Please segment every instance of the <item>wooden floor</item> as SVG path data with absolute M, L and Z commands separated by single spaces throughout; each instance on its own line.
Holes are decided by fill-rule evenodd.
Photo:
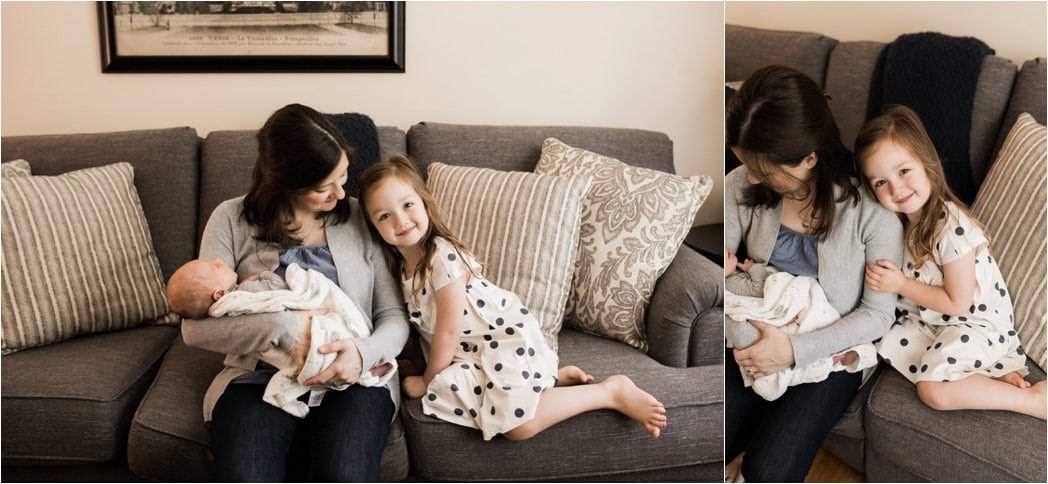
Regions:
M 851 483 L 859 483 L 864 482 L 864 475 L 856 471 L 836 457 L 822 449 L 820 449 L 810 470 L 805 479 L 806 483 L 826 483 L 830 482 Z

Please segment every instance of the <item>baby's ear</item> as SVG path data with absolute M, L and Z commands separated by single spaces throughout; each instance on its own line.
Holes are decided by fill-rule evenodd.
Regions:
M 227 290 L 225 289 L 217 289 L 212 292 L 212 299 L 213 301 L 217 301 L 223 297 L 227 292 Z

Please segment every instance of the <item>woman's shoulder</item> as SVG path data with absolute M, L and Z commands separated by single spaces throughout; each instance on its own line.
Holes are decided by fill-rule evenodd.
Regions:
M 747 180 L 748 170 L 745 165 L 740 165 L 728 173 L 725 177 L 725 186 L 730 188 L 736 193 L 741 193 L 749 184 Z
M 245 195 L 242 195 L 237 197 L 225 200 L 215 207 L 212 213 L 212 218 L 233 219 L 239 218 L 243 212 Z
M 850 220 L 862 230 L 890 230 L 902 234 L 902 226 L 901 222 L 896 214 L 886 209 L 871 195 L 862 186 L 858 186 L 858 199 L 847 198 L 842 201 L 837 202 L 843 219 Z M 837 195 L 842 194 L 838 188 Z

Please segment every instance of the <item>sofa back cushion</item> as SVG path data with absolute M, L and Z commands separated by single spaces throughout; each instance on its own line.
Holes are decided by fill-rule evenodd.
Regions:
M 784 65 L 795 69 L 809 76 L 820 85 L 825 85 L 826 69 L 831 50 L 838 44 L 838 40 L 816 33 L 770 30 L 728 24 L 725 28 L 725 81 L 743 81 L 760 68 L 770 65 Z
M 249 188 L 253 169 L 258 156 L 257 130 L 238 130 L 234 131 L 211 131 L 204 141 L 201 154 L 200 212 L 196 222 L 196 241 L 200 238 L 204 227 L 215 207 L 223 201 L 245 194 Z M 403 131 L 395 127 L 378 127 L 379 142 L 383 157 L 390 154 L 406 152 L 405 136 Z
M 1021 113 L 1029 113 L 1039 124 L 1046 125 L 1046 110 L 1048 110 L 1048 101 L 1045 96 L 1048 91 L 1048 63 L 1044 57 L 1030 60 L 1023 63 L 1021 70 L 1016 77 L 1006 112 L 1005 112 L 994 150 L 994 157 L 998 156 L 1001 146 L 1015 124 Z
M 47 135 L 3 137 L 0 152 L 1 161 L 24 159 L 31 161 L 33 175 L 52 176 L 79 169 L 106 165 L 122 161 L 130 163 L 134 169 L 134 184 L 147 220 L 152 241 L 165 281 L 178 266 L 195 255 L 194 229 L 196 225 L 198 182 L 198 153 L 200 141 L 194 129 L 184 127 L 176 128 L 88 134 Z
M 665 133 L 633 129 L 582 127 L 465 125 L 424 122 L 412 126 L 407 133 L 408 151 L 424 175 L 429 163 L 438 162 L 454 165 L 490 168 L 506 171 L 533 171 L 540 157 L 542 145 L 545 139 L 553 137 L 575 147 L 598 152 L 632 165 L 675 174 L 672 142 Z

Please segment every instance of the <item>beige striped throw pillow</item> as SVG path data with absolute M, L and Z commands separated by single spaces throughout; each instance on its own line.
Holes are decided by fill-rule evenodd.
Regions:
M 696 213 L 709 195 L 713 182 L 709 176 L 684 177 L 627 164 L 615 159 L 570 146 L 554 138 L 544 140 L 536 173 L 552 175 L 591 175 L 595 181 L 584 203 L 577 264 L 574 269 L 574 280 L 568 306 L 568 324 L 591 333 L 621 341 L 647 352 L 647 341 L 644 323 L 646 310 L 657 281 L 675 257 L 693 222 Z
M 583 200 L 591 185 L 591 178 L 587 176 L 554 177 L 522 172 L 508 172 L 482 168 L 462 167 L 434 163 L 429 165 L 427 185 L 434 196 L 450 228 L 483 265 L 483 274 L 501 288 L 514 292 L 536 317 L 551 348 L 557 350 L 557 336 L 561 328 L 575 260 Z
M 1046 324 L 1048 317 L 1046 306 L 1046 207 L 1048 200 L 1046 193 L 1046 128 L 1027 113 L 1022 113 L 1005 140 L 998 156 L 983 184 L 972 207 L 975 217 L 986 225 L 991 235 L 991 253 L 997 260 L 1013 301 L 1015 326 L 1023 346 L 1030 359 L 1042 368 L 1046 366 Z
M 133 168 L 125 162 L 101 167 L 84 169 L 57 176 L 17 176 L 4 178 L 2 196 L 2 278 L 2 354 L 65 340 L 78 335 L 129 328 L 144 322 L 175 323 L 178 318 L 169 313 L 163 295 L 163 280 L 137 193 L 133 184 Z

